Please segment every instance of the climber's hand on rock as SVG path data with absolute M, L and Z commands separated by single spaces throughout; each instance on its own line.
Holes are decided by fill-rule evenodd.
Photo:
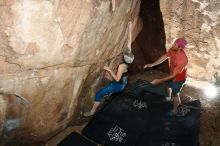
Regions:
M 107 71 L 110 71 L 110 68 L 106 66 L 105 65 L 103 69 Z
M 128 23 L 128 27 L 131 28 L 132 28 L 132 21 L 129 21 Z

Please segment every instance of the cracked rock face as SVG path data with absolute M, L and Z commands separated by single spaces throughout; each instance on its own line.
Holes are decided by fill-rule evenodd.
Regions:
M 82 100 L 82 98 L 90 98 L 92 97 L 81 97 L 81 92 L 85 82 L 89 77 L 89 86 L 93 85 L 96 87 L 100 86 L 97 76 L 107 60 L 115 56 L 121 52 L 127 39 L 127 24 L 130 18 L 137 22 L 140 4 L 138 0 L 127 1 L 123 0 L 116 2 L 116 11 L 112 13 L 110 0 L 104 0 L 100 1 L 92 0 L 81 0 L 79 1 L 67 0 L 0 0 L 0 90 L 1 94 L 0 99 L 0 135 L 4 135 L 5 141 L 16 134 L 30 142 L 46 140 L 48 137 L 52 136 L 67 126 L 68 123 L 73 119 L 77 106 Z M 92 93 L 91 88 L 88 88 L 87 94 Z
M 173 40 L 178 37 L 184 37 L 188 40 L 188 45 L 186 50 L 190 60 L 189 68 L 188 73 L 191 77 L 195 79 L 211 81 L 216 82 L 216 79 L 220 79 L 220 64 L 219 66 L 220 58 L 220 10 L 219 12 L 220 6 L 220 1 L 216 0 L 177 0 L 179 1 L 173 0 L 161 0 L 160 3 L 161 10 L 163 14 L 165 28 L 167 40 L 167 48 L 169 48 Z

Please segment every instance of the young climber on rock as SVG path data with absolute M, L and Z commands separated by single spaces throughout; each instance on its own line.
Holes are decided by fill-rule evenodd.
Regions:
M 114 80 L 105 87 L 101 89 L 97 92 L 95 97 L 95 101 L 92 108 L 89 112 L 84 113 L 84 116 L 89 116 L 93 115 L 96 111 L 99 105 L 102 98 L 103 97 L 110 94 L 121 92 L 124 90 L 127 84 L 128 76 L 128 64 L 132 63 L 134 59 L 134 56 L 131 51 L 131 36 L 132 24 L 130 21 L 128 24 L 129 29 L 128 38 L 127 49 L 121 53 L 122 61 L 123 59 L 122 63 L 119 64 L 117 68 L 117 72 L 115 74 L 109 67 L 105 66 L 104 69 L 105 70 L 112 76 Z

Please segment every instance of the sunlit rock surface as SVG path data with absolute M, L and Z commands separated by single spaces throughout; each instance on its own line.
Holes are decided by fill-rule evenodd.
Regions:
M 0 99 L 0 128 L 1 142 L 8 142 L 12 136 L 25 142 L 43 141 L 47 139 L 63 129 L 76 117 L 78 106 L 85 104 L 82 101 L 92 100 L 92 96 L 97 88 L 101 86 L 99 77 L 104 64 L 121 52 L 127 40 L 127 24 L 130 19 L 137 25 L 140 3 L 138 0 L 121 0 L 116 2 L 116 10 L 112 13 L 110 0 L 104 0 L 100 1 L 94 0 L 46 0 L 0 0 L 0 90 L 1 94 Z M 140 29 L 136 28 L 134 32 L 133 38 L 137 35 Z M 88 93 L 83 97 L 82 91 Z
M 189 91 L 191 91 L 187 93 L 194 98 L 198 98 L 201 100 L 203 108 L 207 111 L 201 113 L 200 138 L 200 142 L 201 146 L 218 146 L 220 143 L 219 139 L 220 111 L 219 101 L 220 97 L 219 93 L 215 99 L 210 99 L 209 95 L 204 96 L 204 91 L 208 86 L 206 81 L 213 83 L 216 83 L 219 87 L 220 71 L 220 10 L 220 1 L 216 0 L 177 0 L 179 1 L 171 0 L 161 0 L 160 5 L 163 16 L 167 42 L 166 46 L 169 48 L 173 40 L 178 37 L 184 37 L 187 39 L 188 43 L 186 50 L 189 57 L 189 64 L 188 75 L 192 78 L 187 80 L 187 85 L 192 85 L 198 88 L 197 90 L 188 87 Z
M 167 42 L 167 48 L 169 48 L 171 43 L 175 38 L 180 37 L 185 37 L 188 42 L 187 51 L 190 61 L 190 63 L 188 71 L 190 76 L 195 79 L 204 80 L 209 81 L 216 82 L 216 79 L 220 79 L 220 64 L 219 66 L 220 58 L 220 10 L 219 12 L 220 6 L 220 1 L 216 0 L 177 0 L 179 1 L 173 0 L 161 0 L 160 3 L 161 10 L 163 14 L 163 18 L 165 27 Z

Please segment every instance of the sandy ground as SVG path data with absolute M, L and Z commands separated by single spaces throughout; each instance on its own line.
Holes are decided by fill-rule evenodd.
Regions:
M 181 94 L 182 100 L 185 100 L 185 97 L 190 97 L 193 99 L 200 99 L 200 100 L 202 104 L 202 108 L 205 110 L 201 112 L 200 127 L 200 145 L 203 146 L 220 146 L 220 97 L 211 100 L 206 97 L 208 96 L 205 95 L 201 86 L 205 85 L 205 83 L 201 82 L 193 84 L 190 80 L 190 84 L 186 83 L 186 84 L 183 89 Z M 81 131 L 85 125 L 85 123 L 80 126 L 72 126 L 68 127 L 57 135 L 48 141 L 45 145 L 46 146 L 55 146 L 63 139 L 72 132 L 75 131 L 81 133 Z M 166 76 L 166 74 L 156 71 L 149 71 L 142 74 L 138 74 L 133 76 L 130 76 L 129 80 L 130 84 L 138 79 L 142 79 L 146 80 L 151 81 L 156 78 L 160 78 L 164 76 Z

